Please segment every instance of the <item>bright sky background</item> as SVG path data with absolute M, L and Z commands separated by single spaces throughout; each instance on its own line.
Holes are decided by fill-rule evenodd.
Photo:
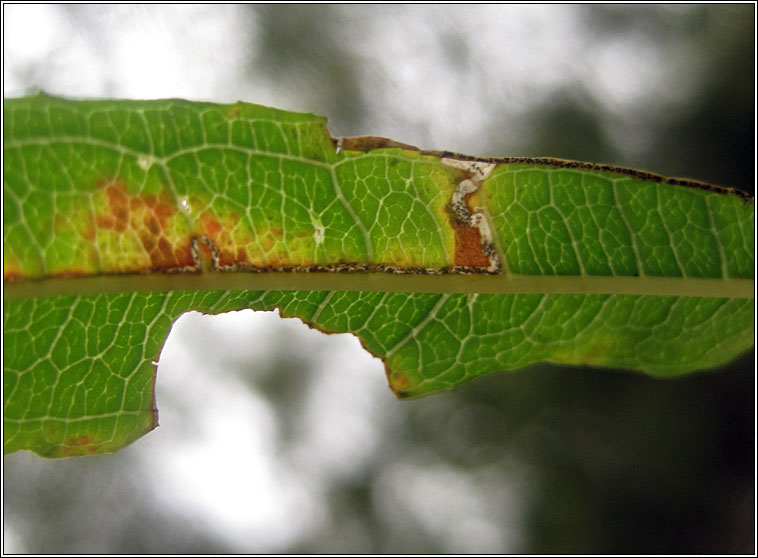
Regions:
M 187 314 L 176 323 L 160 359 L 157 388 L 161 427 L 123 451 L 138 456 L 142 474 L 161 504 L 200 528 L 212 529 L 242 552 L 275 552 L 331 524 L 324 500 L 331 486 L 359 473 L 375 459 L 381 441 L 395 436 L 405 409 L 387 389 L 382 363 L 366 353 L 352 335 L 328 336 L 310 330 L 297 320 L 282 320 L 274 314 L 245 311 L 220 317 Z M 481 131 L 489 125 L 491 100 L 508 98 L 514 118 L 529 104 L 569 85 L 591 90 L 610 113 L 620 115 L 615 124 L 627 132 L 612 137 L 634 147 L 634 130 L 657 111 L 695 79 L 698 69 L 678 62 L 676 49 L 664 56 L 640 36 L 588 37 L 582 30 L 581 5 L 463 6 L 345 6 L 345 25 L 336 41 L 349 44 L 360 61 L 362 84 L 371 94 L 367 110 L 372 129 L 352 129 L 330 116 L 330 128 L 336 135 L 381 135 L 424 147 L 489 155 Z M 18 96 L 37 84 L 50 93 L 75 97 L 182 98 L 227 102 L 239 99 L 286 109 L 326 114 L 318 93 L 285 76 L 276 86 L 245 74 L 251 57 L 267 55 L 259 44 L 258 53 L 241 47 L 257 34 L 256 15 L 240 6 L 196 5 L 79 5 L 66 12 L 56 5 L 5 5 L 4 10 L 4 96 Z M 464 477 L 428 456 L 413 455 L 386 468 L 376 499 L 392 516 L 439 535 L 450 552 L 508 552 L 519 540 L 518 504 L 528 487 L 527 474 L 515 466 L 511 478 L 493 478 L 487 470 Z M 306 354 L 315 368 L 303 371 L 303 398 L 295 448 L 284 444 L 274 408 L 255 388 L 256 364 L 272 359 L 289 360 L 295 365 Z M 23 552 L 24 546 L 11 518 L 5 517 L 5 552 Z M 57 466 L 20 453 L 4 458 L 26 462 L 42 474 Z M 245 384 L 229 368 L 240 362 L 253 379 Z M 465 57 L 464 72 L 449 65 L 455 56 Z M 86 13 L 88 27 L 82 26 L 75 13 Z

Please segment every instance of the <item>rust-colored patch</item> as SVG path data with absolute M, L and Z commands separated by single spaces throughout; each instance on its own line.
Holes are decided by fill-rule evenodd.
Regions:
M 191 266 L 194 262 L 194 258 L 192 254 L 191 243 L 189 241 L 181 245 L 174 248 L 174 253 L 177 263 L 183 266 Z
M 411 386 L 411 383 L 405 374 L 399 371 L 391 371 L 387 369 L 387 376 L 390 387 L 397 396 L 401 398 L 406 396 L 406 393 Z
M 149 231 L 144 230 L 139 232 L 139 237 L 141 242 L 144 248 L 148 253 L 152 253 L 155 249 L 157 241 L 155 237 L 149 233 Z
M 25 275 L 14 269 L 9 269 L 5 268 L 4 271 L 4 281 L 9 282 L 20 281 L 26 279 Z
M 261 247 L 266 254 L 267 261 L 270 263 L 274 261 L 279 262 L 283 265 L 287 264 L 286 258 L 271 252 L 275 249 L 277 243 L 281 241 L 283 237 L 283 230 L 279 227 L 272 226 L 255 231 L 258 241 Z
M 200 221 L 203 228 L 203 234 L 204 234 L 215 241 L 215 240 L 219 234 L 223 229 L 222 225 L 218 221 L 210 212 L 206 211 L 201 216 Z
M 259 235 L 260 243 L 264 251 L 268 252 L 272 250 L 274 246 L 274 239 L 269 235 Z
M 172 245 L 163 237 L 158 238 L 158 250 L 151 252 L 151 262 L 155 265 L 161 267 L 168 267 L 176 263 L 176 260 Z
M 145 227 L 154 235 L 157 236 L 161 234 L 162 230 L 158 219 L 155 214 L 151 213 L 146 213 L 143 219 Z
M 98 452 L 100 444 L 96 442 L 92 435 L 85 435 L 75 438 L 70 438 L 65 441 L 62 451 L 64 456 L 73 456 L 92 455 Z
M 109 211 L 109 215 L 101 216 L 98 217 L 98 224 L 100 227 L 113 229 L 118 232 L 122 232 L 126 230 L 129 224 L 130 207 L 129 198 L 123 185 L 119 182 L 113 183 L 106 183 L 101 181 L 98 185 L 104 189 L 108 200 Z
M 220 266 L 230 266 L 240 262 L 244 262 L 247 256 L 246 252 L 236 247 L 231 232 L 239 221 L 239 215 L 233 212 L 228 215 L 225 219 L 225 224 L 222 224 L 211 212 L 207 211 L 200 216 L 199 221 L 203 235 L 215 245 L 216 249 L 217 264 Z
M 607 361 L 607 356 L 613 348 L 610 342 L 598 342 L 589 347 L 585 353 L 581 358 L 580 364 L 585 365 L 604 365 Z
M 490 259 L 482 250 L 482 244 L 481 235 L 479 229 L 463 224 L 455 223 L 455 257 L 454 262 L 455 266 L 480 267 L 486 268 L 490 266 Z
M 462 222 L 451 208 L 448 205 L 448 214 L 451 225 L 455 231 L 455 244 L 454 265 L 463 267 L 474 268 L 488 268 L 491 264 L 490 258 L 484 252 L 482 248 L 482 240 L 480 230 L 476 227 Z M 470 195 L 466 195 L 464 199 L 469 214 L 473 213 L 469 203 Z
M 243 259 L 238 259 L 236 254 L 232 252 L 224 251 L 219 251 L 218 258 L 218 264 L 221 266 L 230 266 L 240 262 L 245 262 L 244 251 L 243 252 Z M 239 254 L 239 251 L 236 253 Z
M 121 180 L 110 181 L 100 180 L 97 185 L 106 194 L 108 210 L 107 214 L 98 216 L 96 222 L 98 227 L 113 230 L 120 233 L 129 229 L 135 232 L 150 260 L 151 268 L 167 269 L 192 265 L 193 261 L 189 239 L 177 247 L 167 236 L 171 220 L 177 211 L 168 195 L 157 196 L 153 195 L 130 195 Z M 95 235 L 94 229 L 91 235 L 93 239 Z M 86 233 L 85 238 L 90 239 Z
M 82 231 L 82 236 L 85 240 L 90 241 L 94 241 L 96 234 L 96 229 L 95 222 L 92 215 L 91 211 L 87 213 L 87 221 L 85 227 Z

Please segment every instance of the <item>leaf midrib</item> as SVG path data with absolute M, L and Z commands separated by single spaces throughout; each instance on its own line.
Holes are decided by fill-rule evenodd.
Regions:
M 268 272 L 210 272 L 196 273 L 170 273 L 103 275 L 87 277 L 60 277 L 4 283 L 4 299 L 14 299 L 49 296 L 96 294 L 103 293 L 184 290 L 271 290 L 405 292 L 508 294 L 609 294 L 754 299 L 754 280 L 741 278 L 707 278 L 603 276 L 538 276 L 510 274 L 502 275 L 476 274 L 398 274 L 382 272 L 340 272 L 318 271 Z

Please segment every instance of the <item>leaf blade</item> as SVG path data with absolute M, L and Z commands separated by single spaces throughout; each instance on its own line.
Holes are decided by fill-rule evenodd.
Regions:
M 705 184 L 612 167 L 555 160 L 482 159 L 419 150 L 376 137 L 335 142 L 328 135 L 323 118 L 244 104 L 220 105 L 182 101 L 69 101 L 42 96 L 5 102 L 4 263 L 5 389 L 6 452 L 26 448 L 51 457 L 114 451 L 155 427 L 154 364 L 172 321 L 184 311 L 279 310 L 329 332 L 354 332 L 370 352 L 384 359 L 391 387 L 399 396 L 412 397 L 451 387 L 489 372 L 519 368 L 540 361 L 622 367 L 665 376 L 719 365 L 752 345 L 753 203 L 742 195 Z

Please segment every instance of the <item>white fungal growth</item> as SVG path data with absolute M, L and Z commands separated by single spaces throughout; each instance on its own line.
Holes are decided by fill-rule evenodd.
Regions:
M 470 174 L 470 180 L 474 182 L 477 186 L 487 179 L 497 164 L 478 161 L 473 161 L 448 158 L 442 158 L 441 162 L 446 165 L 461 170 Z
M 150 158 L 148 156 L 144 155 L 140 155 L 138 158 L 138 164 L 141 168 L 146 170 L 150 167 L 152 162 Z
M 319 224 L 314 224 L 314 239 L 317 245 L 322 244 L 324 239 L 324 232 L 325 230 L 323 226 Z
M 464 222 L 468 222 L 471 214 L 466 205 L 465 200 L 466 196 L 478 190 L 478 186 L 474 184 L 471 180 L 467 179 L 460 182 L 453 193 L 451 201 L 454 213 Z

